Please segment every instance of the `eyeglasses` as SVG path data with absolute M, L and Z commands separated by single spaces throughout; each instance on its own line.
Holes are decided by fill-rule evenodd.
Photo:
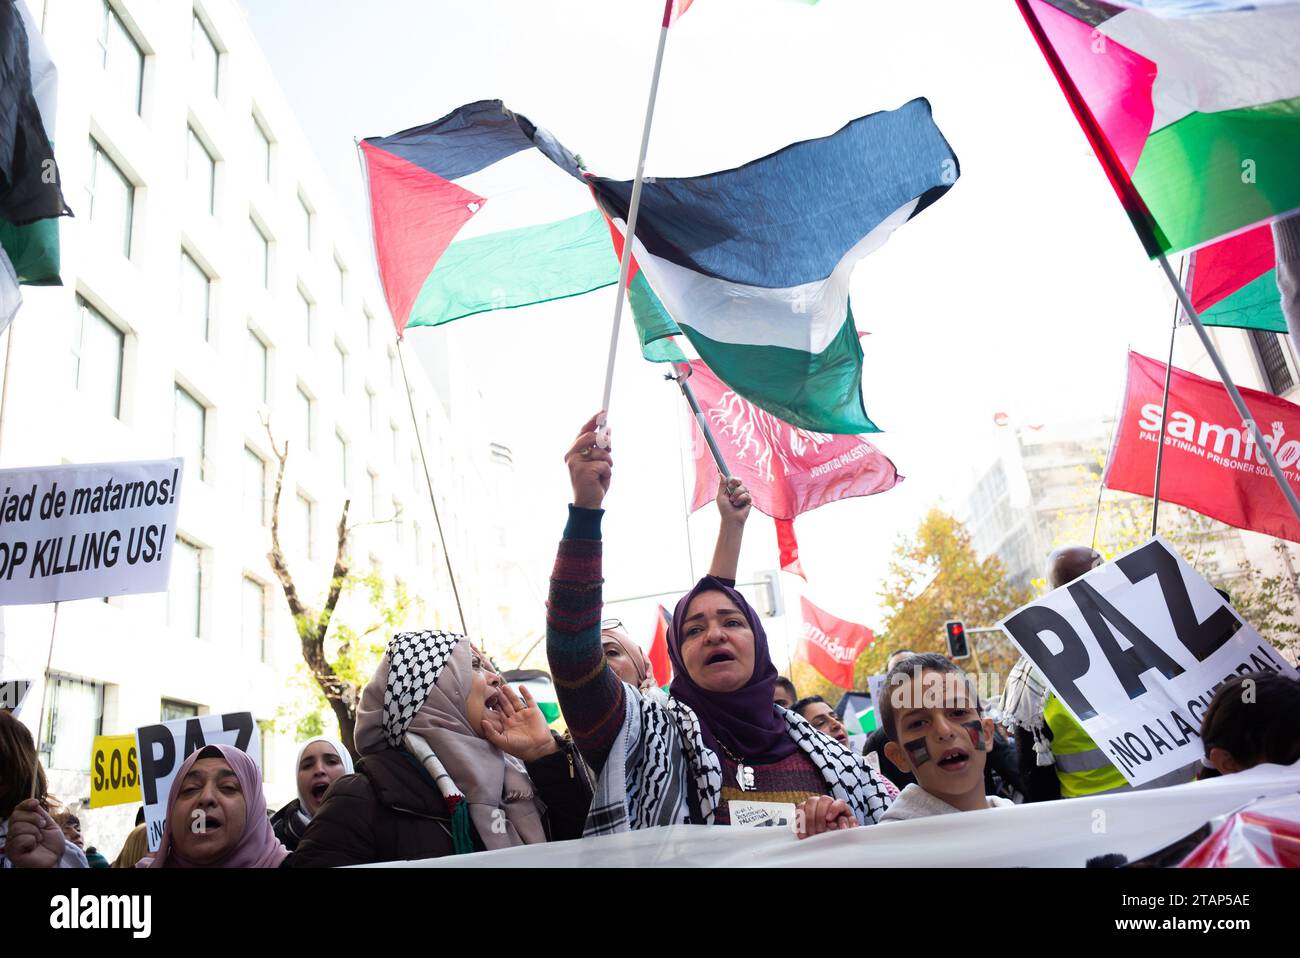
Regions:
M 616 630 L 627 633 L 627 630 L 623 623 L 616 618 L 602 620 L 601 625 L 601 631 Z

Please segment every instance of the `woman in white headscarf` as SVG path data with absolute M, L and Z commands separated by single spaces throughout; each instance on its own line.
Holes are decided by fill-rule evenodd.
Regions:
M 326 736 L 318 736 L 308 740 L 301 745 L 295 764 L 298 797 L 278 810 L 271 819 L 276 836 L 289 852 L 295 850 L 311 820 L 319 809 L 331 784 L 337 779 L 354 772 L 352 757 L 340 741 Z

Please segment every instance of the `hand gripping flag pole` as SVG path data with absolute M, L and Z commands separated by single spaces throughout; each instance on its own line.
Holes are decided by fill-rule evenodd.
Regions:
M 673 19 L 676 0 L 665 0 L 665 7 L 648 99 L 637 166 L 630 199 L 625 236 L 634 238 L 644 177 L 644 168 L 668 32 Z M 603 412 L 597 426 L 597 445 L 608 449 L 607 417 L 610 404 L 619 332 L 628 283 L 632 256 L 632 242 L 626 241 L 624 245 L 621 261 L 602 402 L 600 408 Z
M 1300 520 L 1300 501 L 1284 474 L 1272 450 L 1265 441 L 1261 430 L 1251 414 L 1191 301 L 1185 289 L 1171 267 L 1164 253 L 1159 253 L 1158 259 L 1164 272 L 1183 308 L 1184 313 L 1191 322 L 1216 369 L 1243 423 L 1250 428 L 1254 436 L 1257 450 L 1263 455 L 1272 474 L 1295 516 Z

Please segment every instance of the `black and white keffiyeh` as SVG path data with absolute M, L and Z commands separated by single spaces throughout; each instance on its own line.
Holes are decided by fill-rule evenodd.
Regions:
M 1022 729 L 1027 731 L 1033 736 L 1036 765 L 1047 766 L 1056 764 L 1050 741 L 1046 736 L 1044 711 L 1047 697 L 1050 689 L 1045 677 L 1033 664 L 1029 658 L 1022 656 L 1009 674 L 1006 686 L 996 706 L 989 711 L 989 716 L 1011 731 Z
M 452 653 L 464 636 L 446 631 L 419 631 L 394 634 L 386 652 L 391 663 L 384 695 L 382 726 L 385 739 L 392 748 L 401 748 L 410 721 L 427 699 Z
M 625 686 L 624 721 L 597 782 L 584 834 L 602 835 L 662 825 L 696 823 L 713 824 L 722 793 L 722 770 L 717 755 L 705 745 L 698 718 L 688 706 L 671 697 L 665 701 Z M 781 713 L 794 740 L 821 773 L 831 795 L 848 803 L 860 825 L 878 823 L 891 799 L 873 769 L 849 749 L 821 733 L 799 715 L 774 705 Z

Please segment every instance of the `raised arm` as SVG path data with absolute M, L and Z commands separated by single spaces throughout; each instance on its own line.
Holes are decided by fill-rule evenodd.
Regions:
M 719 479 L 719 490 L 715 500 L 720 514 L 720 526 L 714 554 L 709 570 L 709 575 L 734 582 L 736 578 L 744 528 L 751 506 L 751 496 L 740 479 L 733 478 L 728 480 Z
M 594 770 L 599 772 L 623 723 L 624 703 L 623 685 L 605 663 L 600 628 L 603 606 L 601 522 L 603 499 L 608 490 L 612 471 L 611 449 L 597 447 L 594 416 L 584 426 L 566 456 L 574 498 L 553 569 L 547 608 L 547 653 L 558 702 L 575 743 Z

